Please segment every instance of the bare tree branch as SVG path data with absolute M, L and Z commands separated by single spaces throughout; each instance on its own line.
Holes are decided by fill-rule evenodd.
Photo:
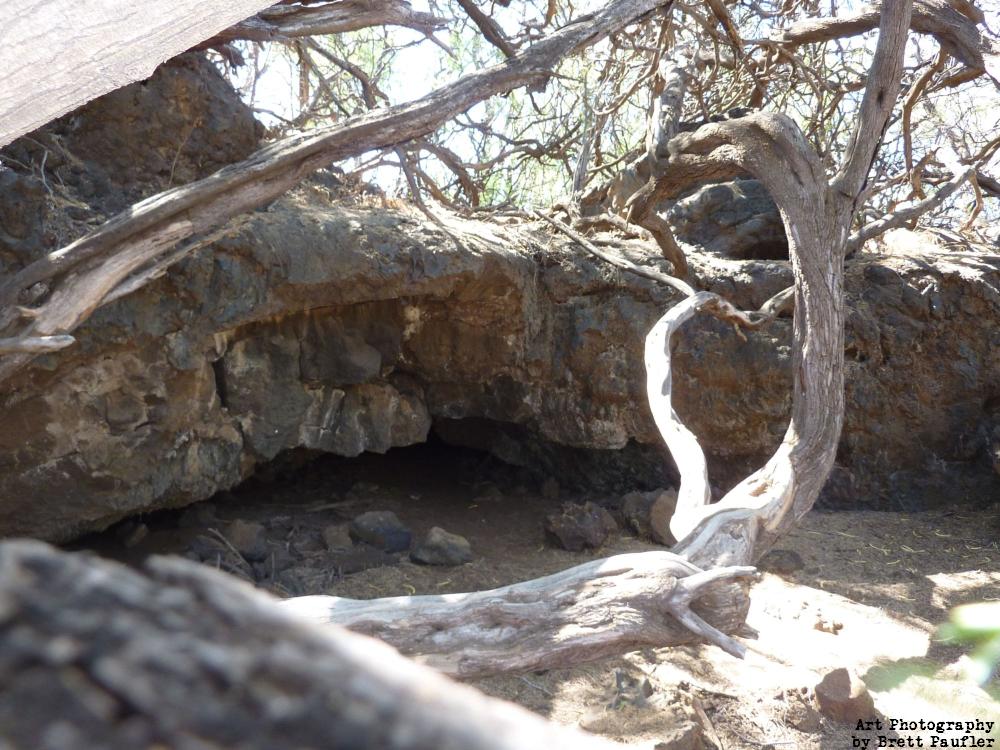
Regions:
M 240 39 L 260 42 L 289 40 L 295 38 L 348 32 L 378 26 L 398 26 L 410 28 L 428 34 L 445 26 L 446 20 L 428 13 L 414 11 L 406 0 L 336 0 L 314 7 L 305 6 L 275 5 L 242 22 L 232 26 L 204 42 L 200 48 L 210 48 Z
M 996 82 L 997 74 L 997 52 L 993 44 L 980 33 L 976 23 L 982 23 L 982 16 L 963 12 L 970 4 L 957 0 L 914 0 L 911 23 L 913 31 L 934 36 L 946 52 L 964 64 L 974 76 L 987 72 Z M 853 14 L 800 20 L 790 25 L 775 36 L 775 40 L 786 46 L 823 42 L 862 34 L 878 27 L 883 5 L 866 6 Z
M 1000 197 L 1000 181 L 993 177 L 979 170 L 976 174 L 978 183 L 982 191 L 988 196 L 996 198 Z
M 878 40 L 865 91 L 854 131 L 840 170 L 831 182 L 831 188 L 852 200 L 850 209 L 853 214 L 856 198 L 861 192 L 898 96 L 903 69 L 904 55 L 912 11 L 912 0 L 883 0 Z
M 501 51 L 505 57 L 510 58 L 516 55 L 516 50 L 504 34 L 497 23 L 488 15 L 480 10 L 474 0 L 457 0 L 457 1 L 491 44 Z
M 931 195 L 921 200 L 903 205 L 879 220 L 869 223 L 851 235 L 847 244 L 847 252 L 851 253 L 861 248 L 865 242 L 895 228 L 903 227 L 941 204 L 956 192 L 964 183 L 975 175 L 977 168 L 973 165 L 957 171 L 953 178 Z

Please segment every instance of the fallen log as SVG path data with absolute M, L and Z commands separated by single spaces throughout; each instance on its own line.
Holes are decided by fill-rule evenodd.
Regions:
M 331 623 L 377 638 L 447 674 L 462 678 L 567 667 L 643 648 L 685 644 L 704 638 L 740 658 L 745 647 L 725 633 L 737 631 L 743 624 L 749 604 L 746 582 L 756 574 L 752 567 L 739 566 L 703 571 L 677 555 L 660 551 L 622 555 L 590 562 L 552 575 L 493 590 L 451 595 L 390 597 L 367 601 L 319 595 L 292 598 L 281 603 L 287 610 L 321 623 Z M 694 600 L 714 589 L 715 595 L 693 606 Z
M 296 748 L 408 750 L 611 750 L 621 745 L 553 724 L 522 708 L 487 696 L 400 656 L 389 646 L 339 628 L 318 628 L 279 608 L 273 598 L 223 574 L 178 558 L 153 558 L 142 573 L 90 556 L 63 553 L 37 541 L 0 542 L 0 745 L 6 748 L 78 750 L 167 747 L 185 750 L 212 747 L 274 749 Z

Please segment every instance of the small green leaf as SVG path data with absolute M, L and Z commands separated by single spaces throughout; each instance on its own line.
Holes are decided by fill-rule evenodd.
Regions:
M 956 607 L 951 613 L 951 628 L 947 628 L 954 633 L 950 637 L 966 640 L 979 640 L 1000 635 L 1000 602 L 984 602 Z

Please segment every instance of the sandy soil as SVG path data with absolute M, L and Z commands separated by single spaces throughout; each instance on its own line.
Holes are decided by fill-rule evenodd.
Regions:
M 493 678 L 474 683 L 487 693 L 509 699 L 561 723 L 573 724 L 632 746 L 755 748 L 852 748 L 853 737 L 929 738 L 929 732 L 865 733 L 820 718 L 813 706 L 813 687 L 832 669 L 845 666 L 865 679 L 881 715 L 899 719 L 1000 720 L 1000 682 L 977 687 L 960 679 L 964 649 L 935 641 L 934 632 L 954 604 L 1000 598 L 1000 503 L 980 508 L 948 508 L 926 513 L 814 512 L 762 564 L 769 572 L 754 586 L 748 624 L 761 633 L 742 661 L 709 646 L 646 650 L 568 670 Z M 657 547 L 622 532 L 597 552 L 571 553 L 547 544 L 542 531 L 544 514 L 575 497 L 544 495 L 530 477 L 480 456 L 425 447 L 350 460 L 327 458 L 305 466 L 288 465 L 270 481 L 255 481 L 213 500 L 215 526 L 236 518 L 267 521 L 270 530 L 308 555 L 324 527 L 341 525 L 365 510 L 392 510 L 420 537 L 433 525 L 467 537 L 477 559 L 460 567 L 425 567 L 405 560 L 348 575 L 313 570 L 293 579 L 256 568 L 258 583 L 281 594 L 323 593 L 359 598 L 486 589 L 551 573 L 593 558 Z M 151 553 L 183 553 L 204 527 L 179 528 L 176 512 L 143 519 L 151 533 L 135 546 L 123 547 L 120 530 L 84 540 L 83 545 L 134 563 Z

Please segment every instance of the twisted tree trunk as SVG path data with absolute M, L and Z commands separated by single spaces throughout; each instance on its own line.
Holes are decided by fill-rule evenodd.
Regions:
M 669 139 L 667 160 L 633 201 L 633 216 L 642 221 L 661 199 L 674 197 L 695 181 L 730 178 L 748 171 L 762 181 L 780 208 L 786 230 L 795 281 L 795 301 L 792 417 L 783 441 L 766 465 L 733 488 L 719 503 L 711 505 L 705 460 L 697 441 L 677 417 L 670 402 L 670 338 L 699 308 L 732 320 L 754 324 L 752 315 L 735 311 L 715 295 L 697 293 L 681 280 L 670 281 L 690 298 L 667 313 L 648 334 L 646 350 L 650 406 L 660 431 L 682 470 L 679 503 L 670 527 L 680 540 L 670 554 L 634 556 L 643 564 L 612 558 L 545 579 L 482 594 L 350 602 L 331 597 L 309 597 L 287 605 L 398 644 L 458 674 L 565 665 L 607 656 L 610 640 L 619 648 L 634 647 L 641 633 L 663 645 L 677 642 L 676 629 L 679 625 L 739 655 L 739 644 L 674 600 L 680 596 L 689 601 L 702 596 L 701 611 L 723 631 L 736 632 L 745 590 L 731 581 L 746 576 L 748 568 L 811 508 L 833 465 L 844 415 L 843 264 L 856 203 L 898 93 L 912 0 L 888 0 L 884 3 L 878 46 L 851 146 L 839 172 L 828 182 L 821 161 L 795 123 L 783 115 L 759 113 L 703 127 Z M 676 621 L 665 628 L 654 625 L 664 614 Z M 590 594 L 611 582 L 609 596 Z
M 538 669 L 590 660 L 643 645 L 668 645 L 702 637 L 737 655 L 743 649 L 730 635 L 740 632 L 747 608 L 748 567 L 811 507 L 832 466 L 843 418 L 843 260 L 856 205 L 898 92 L 911 9 L 910 0 L 886 0 L 882 6 L 879 41 L 852 143 L 840 172 L 828 181 L 821 162 L 794 122 L 783 115 L 758 113 L 675 135 L 676 116 L 661 111 L 656 118 L 660 134 L 650 140 L 655 162 L 648 184 L 631 199 L 631 218 L 666 234 L 658 240 L 673 242 L 665 222 L 651 222 L 656 204 L 696 182 L 751 173 L 761 180 L 779 206 L 784 221 L 795 280 L 794 388 L 791 420 L 783 442 L 767 464 L 731 490 L 719 504 L 710 505 L 704 458 L 694 436 L 681 424 L 670 403 L 670 336 L 699 309 L 747 325 L 757 325 L 769 316 L 743 312 L 674 278 L 669 282 L 691 298 L 653 327 L 646 348 L 650 408 L 683 473 L 679 507 L 671 526 L 680 541 L 672 552 L 610 558 L 546 578 L 493 591 L 446 597 L 413 597 L 355 603 L 327 597 L 294 600 L 285 606 L 380 637 L 455 674 L 466 676 L 509 670 Z M 271 144 L 247 160 L 200 181 L 150 198 L 78 241 L 28 266 L 0 286 L 0 380 L 26 364 L 35 353 L 72 344 L 71 332 L 99 306 L 137 287 L 210 237 L 228 218 L 279 196 L 309 172 L 339 158 L 420 137 L 478 101 L 518 86 L 543 84 L 560 58 L 668 4 L 669 0 L 617 0 L 593 15 L 560 29 L 499 66 L 477 72 L 410 104 L 392 107 Z M 24 306 L 28 290 L 41 291 L 33 306 Z M 677 90 L 670 88 L 663 102 L 678 101 Z

